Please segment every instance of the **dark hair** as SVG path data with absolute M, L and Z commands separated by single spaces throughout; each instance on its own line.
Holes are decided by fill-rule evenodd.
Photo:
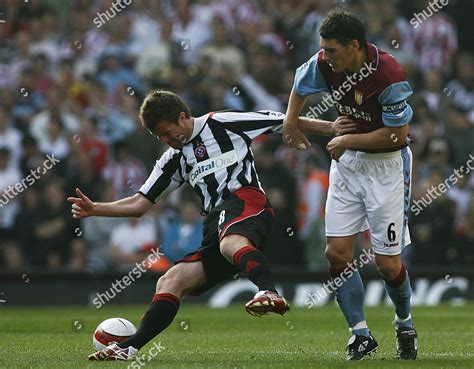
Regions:
M 63 130 L 65 125 L 60 114 L 52 113 L 49 122 L 49 124 L 57 125 L 60 129 L 61 130 Z
M 320 27 L 320 34 L 323 39 L 336 39 L 341 45 L 347 46 L 351 41 L 355 39 L 359 42 L 361 49 L 366 49 L 366 40 L 365 29 L 361 19 L 352 13 L 340 8 L 333 9 L 335 10 L 330 11 Z
M 27 145 L 32 145 L 36 147 L 37 146 L 38 146 L 36 139 L 32 136 L 28 134 L 25 134 L 22 139 L 22 145 L 23 147 Z
M 0 156 L 9 158 L 10 156 L 10 149 L 8 147 L 4 146 L 0 147 Z
M 181 112 L 185 112 L 186 118 L 190 118 L 191 114 L 189 107 L 183 99 L 179 96 L 170 91 L 156 90 L 148 94 L 141 105 L 139 116 L 144 127 L 146 127 L 149 131 L 153 132 L 157 124 L 164 121 L 178 124 L 179 116 Z

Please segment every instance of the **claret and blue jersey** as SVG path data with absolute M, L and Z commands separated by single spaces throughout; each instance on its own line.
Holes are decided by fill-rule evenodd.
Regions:
M 305 96 L 321 92 L 330 92 L 332 101 L 340 116 L 346 115 L 354 120 L 357 125 L 357 133 L 367 133 L 385 126 L 392 127 L 400 127 L 408 124 L 412 117 L 413 112 L 407 100 L 413 93 L 401 67 L 392 55 L 379 49 L 374 45 L 367 42 L 368 58 L 364 65 L 358 73 L 350 74 L 343 72 L 333 72 L 329 64 L 323 60 L 324 50 L 321 50 L 309 60 L 297 69 L 295 76 L 294 89 L 295 93 L 300 96 Z

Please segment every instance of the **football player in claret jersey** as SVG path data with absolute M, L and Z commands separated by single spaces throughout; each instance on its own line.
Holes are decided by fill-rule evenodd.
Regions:
M 105 216 L 138 217 L 148 211 L 154 202 L 185 183 L 189 183 L 201 200 L 202 210 L 205 215 L 202 245 L 197 250 L 179 261 L 158 280 L 154 297 L 135 335 L 123 342 L 111 345 L 89 356 L 89 360 L 132 360 L 143 346 L 171 324 L 179 308 L 181 298 L 186 295 L 201 293 L 237 273 L 242 273 L 260 289 L 253 299 L 246 304 L 246 310 L 253 315 L 272 313 L 284 314 L 290 309 L 287 302 L 276 290 L 268 263 L 262 251 L 273 224 L 274 212 L 262 188 L 255 169 L 253 156 L 250 146 L 252 139 L 262 134 L 281 132 L 284 117 L 282 113 L 270 111 L 248 112 L 216 112 L 193 118 L 186 103 L 176 94 L 165 91 L 153 91 L 145 98 L 140 111 L 140 117 L 144 126 L 164 143 L 171 146 L 157 161 L 152 173 L 136 195 L 112 202 L 104 203 L 93 202 L 77 188 L 77 197 L 67 198 L 72 204 L 72 217 Z M 335 123 L 301 118 L 297 124 L 303 131 L 329 135 L 343 134 L 354 130 L 354 123 L 347 119 L 338 119 Z
M 342 9 L 336 9 L 328 14 L 320 28 L 320 51 L 297 69 L 284 124 L 283 140 L 293 148 L 304 149 L 310 144 L 297 126 L 298 117 L 308 95 L 327 91 L 331 95 L 324 98 L 324 104 L 334 105 L 340 116 L 346 116 L 356 122 L 356 132 L 333 138 L 326 147 L 331 155 L 330 184 L 326 207 L 326 231 L 327 241 L 326 252 L 331 276 L 343 278 L 344 283 L 337 288 L 336 298 L 352 333 L 347 346 L 347 360 L 359 360 L 376 350 L 377 344 L 369 329 L 363 312 L 364 288 L 358 271 L 348 273 L 353 262 L 355 267 L 363 266 L 353 260 L 353 251 L 357 234 L 369 229 L 377 268 L 384 281 L 385 288 L 395 307 L 397 359 L 415 359 L 417 355 L 417 335 L 412 322 L 410 300 L 412 292 L 408 275 L 400 257 L 403 248 L 411 243 L 407 222 L 410 188 L 412 156 L 407 144 L 408 125 L 412 116 L 412 110 L 407 101 L 412 92 L 401 67 L 392 56 L 366 41 L 364 25 L 356 16 Z

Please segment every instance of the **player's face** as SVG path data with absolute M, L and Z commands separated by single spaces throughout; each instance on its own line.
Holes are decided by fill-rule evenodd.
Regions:
M 353 63 L 355 55 L 356 48 L 351 44 L 347 45 L 343 45 L 335 39 L 328 39 L 320 38 L 320 46 L 323 50 L 323 60 L 327 62 L 330 66 L 334 72 L 338 73 L 343 71 L 349 68 Z
M 159 140 L 175 149 L 179 149 L 183 147 L 184 143 L 187 141 L 190 136 L 189 131 L 185 123 L 186 121 L 186 117 L 184 112 L 182 112 L 179 119 L 177 123 L 164 121 L 158 123 L 154 129 L 153 133 Z

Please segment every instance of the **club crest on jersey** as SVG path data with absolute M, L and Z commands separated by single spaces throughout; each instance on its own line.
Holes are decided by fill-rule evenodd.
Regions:
M 201 143 L 202 142 L 198 143 L 194 150 L 195 157 L 202 158 L 206 155 L 207 151 L 205 146 Z
M 355 90 L 355 100 L 358 105 L 361 105 L 363 101 L 363 93 L 357 90 Z

